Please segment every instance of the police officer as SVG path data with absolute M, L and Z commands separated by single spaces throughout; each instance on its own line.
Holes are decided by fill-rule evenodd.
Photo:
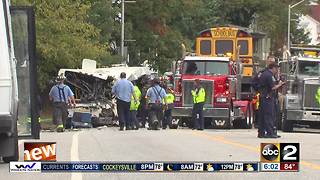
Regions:
M 139 127 L 139 123 L 137 119 L 137 111 L 140 105 L 141 93 L 141 91 L 140 91 L 138 86 L 136 85 L 136 81 L 132 81 L 132 82 L 134 85 L 134 94 L 136 95 L 137 101 L 134 101 L 134 97 L 133 96 L 131 97 L 130 110 L 130 121 L 131 127 L 129 127 L 135 130 L 138 130 L 140 126 Z
M 204 128 L 203 108 L 204 107 L 206 92 L 205 94 L 205 89 L 201 86 L 200 81 L 199 79 L 196 79 L 194 83 L 194 88 L 191 92 L 191 93 L 193 97 L 193 104 L 194 102 L 192 113 L 192 119 L 194 123 L 193 129 L 203 130 Z
M 266 132 L 264 124 L 264 117 L 262 113 L 261 106 L 261 85 L 260 80 L 261 76 L 264 72 L 268 70 L 268 66 L 275 63 L 275 58 L 272 56 L 268 56 L 267 60 L 266 61 L 266 68 L 265 68 L 258 72 L 253 81 L 253 87 L 257 92 L 256 96 L 258 101 L 256 105 L 257 110 L 256 117 L 257 122 L 258 126 L 258 136 L 259 138 L 263 138 L 265 136 Z M 273 81 L 274 83 L 274 79 L 273 77 Z
M 162 129 L 166 129 L 169 124 L 169 123 L 172 119 L 172 110 L 174 107 L 174 99 L 175 99 L 172 88 L 172 85 L 168 85 L 167 88 L 167 96 L 165 97 L 167 104 L 165 107 L 164 117 L 162 125 Z
M 63 73 L 56 78 L 57 84 L 52 87 L 49 93 L 49 98 L 53 103 L 53 123 L 58 126 L 57 127 L 57 132 L 63 132 L 66 125 L 66 121 L 68 116 L 68 104 L 70 104 L 75 107 L 76 103 L 75 104 L 74 94 L 70 88 L 70 87 L 64 84 L 65 77 L 64 77 Z
M 262 121 L 260 125 L 263 127 L 259 127 L 265 131 L 258 131 L 258 137 L 263 138 L 263 137 L 268 138 L 278 138 L 278 137 L 274 132 L 275 113 L 274 92 L 272 91 L 276 90 L 282 86 L 285 83 L 281 81 L 276 85 L 275 86 L 274 76 L 277 72 L 278 65 L 274 63 L 270 63 L 268 66 L 268 69 L 264 71 L 259 79 L 260 87 L 260 94 L 261 92 L 260 99 L 260 114 L 262 117 L 258 121 Z
M 166 104 L 167 103 L 165 98 L 167 95 L 165 91 L 161 86 L 160 88 L 160 81 L 158 78 L 154 78 L 153 83 L 153 85 L 147 90 L 146 97 L 148 103 L 149 113 L 149 130 L 158 130 L 159 127 L 163 118 L 163 109 L 162 111 L 163 105 L 163 98 L 164 100 L 164 104 Z M 157 119 L 153 119 L 155 115 Z
M 119 119 L 120 131 L 124 131 L 124 125 L 126 128 L 126 130 L 131 130 L 129 122 L 130 122 L 130 106 L 131 96 L 135 97 L 134 98 L 134 101 L 138 100 L 137 99 L 134 93 L 134 88 L 132 83 L 126 79 L 126 74 L 127 73 L 123 72 L 120 75 L 120 80 L 117 81 L 112 88 L 112 93 L 116 95 L 117 103 L 117 111 Z

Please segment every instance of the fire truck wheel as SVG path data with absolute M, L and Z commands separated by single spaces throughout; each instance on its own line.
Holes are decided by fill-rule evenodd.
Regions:
M 245 122 L 246 123 L 245 126 L 246 129 L 252 129 L 253 123 L 253 113 L 250 105 L 248 105 L 246 113 Z
M 293 130 L 293 125 L 292 121 L 287 120 L 287 112 L 285 109 L 282 114 L 282 120 L 281 118 L 282 122 L 282 131 L 285 132 L 292 132 Z

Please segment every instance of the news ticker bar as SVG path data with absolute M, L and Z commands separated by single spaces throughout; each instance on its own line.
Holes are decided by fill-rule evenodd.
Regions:
M 50 173 L 55 172 L 254 172 L 271 171 L 275 172 L 290 171 L 299 171 L 299 163 L 271 163 L 249 162 L 225 162 L 221 163 L 213 162 L 202 162 L 182 163 L 160 162 L 141 163 L 141 162 L 136 163 L 128 162 L 130 163 L 102 162 L 36 162 L 10 162 L 10 172 L 46 172 Z

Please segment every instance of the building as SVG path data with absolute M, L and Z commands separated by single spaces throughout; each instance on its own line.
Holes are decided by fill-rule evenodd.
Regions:
M 301 17 L 300 18 L 299 26 L 305 29 L 305 31 L 309 32 L 310 33 L 309 36 L 311 40 L 310 46 L 311 45 L 320 45 L 320 5 L 311 5 L 310 8 L 310 10 L 308 14 Z

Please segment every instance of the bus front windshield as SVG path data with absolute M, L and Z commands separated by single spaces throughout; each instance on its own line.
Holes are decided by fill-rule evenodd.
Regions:
M 229 73 L 229 69 L 228 62 L 226 61 L 185 61 L 184 63 L 183 74 L 198 75 L 228 75 Z
M 233 53 L 233 40 L 216 40 L 215 43 L 215 54 L 219 55 L 223 55 L 227 53 Z

